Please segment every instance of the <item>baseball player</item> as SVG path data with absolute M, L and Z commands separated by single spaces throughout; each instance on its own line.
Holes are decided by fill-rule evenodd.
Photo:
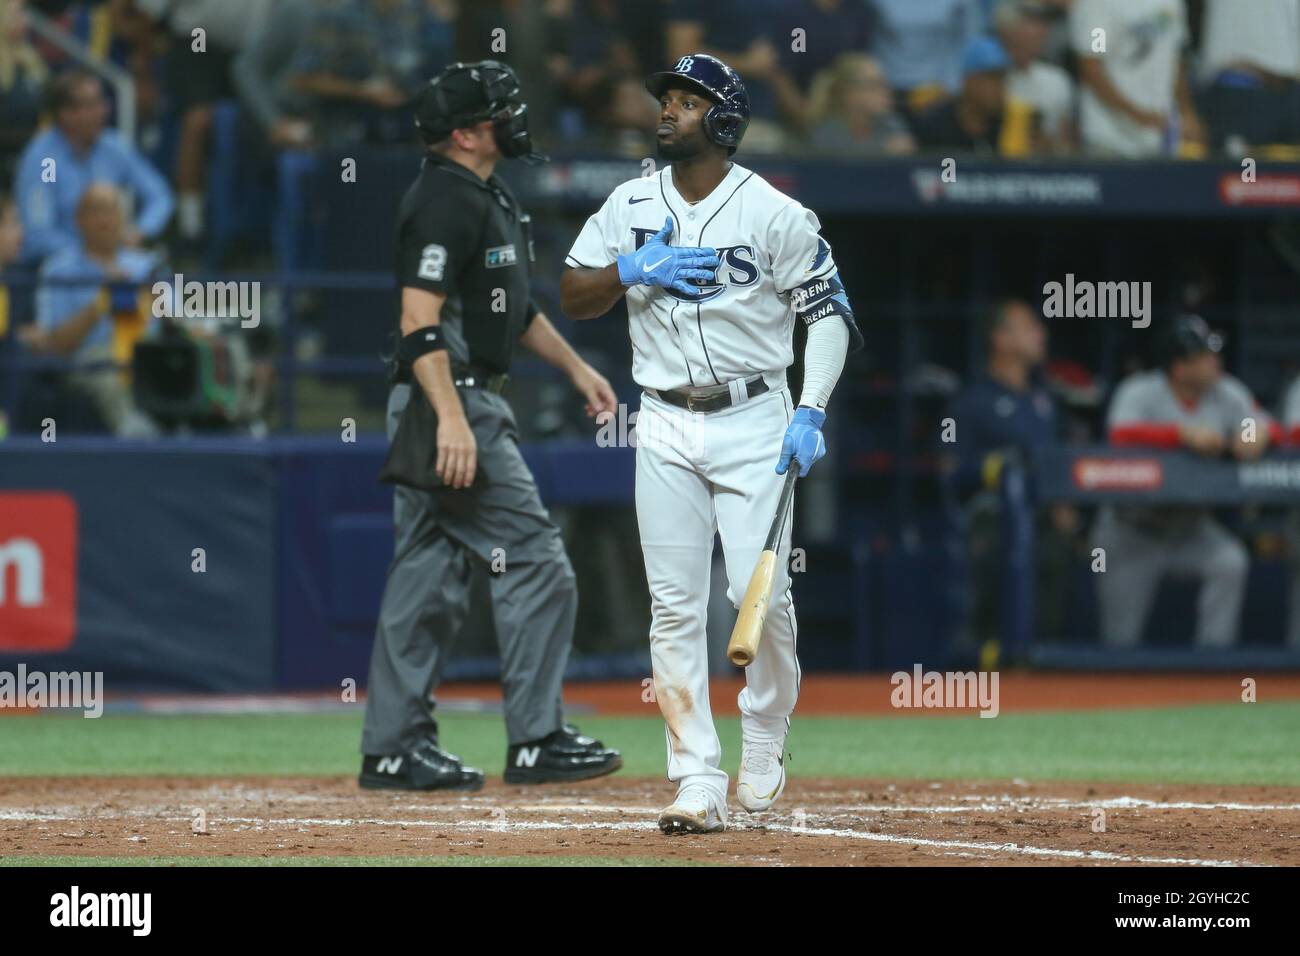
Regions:
M 1105 550 L 1108 569 L 1097 578 L 1103 642 L 1112 646 L 1131 647 L 1138 644 L 1161 577 L 1172 572 L 1200 577 L 1195 641 L 1201 647 L 1228 647 L 1236 642 L 1249 565 L 1248 552 L 1240 540 L 1219 523 L 1208 508 L 1164 505 L 1151 507 L 1105 507 L 1100 510 L 1092 544 Z M 1259 408 L 1245 384 L 1223 372 L 1219 354 L 1223 340 L 1197 315 L 1178 316 L 1165 336 L 1162 348 L 1164 367 L 1137 373 L 1119 383 L 1108 410 L 1109 439 L 1115 445 L 1189 450 L 1210 459 L 1230 452 L 1236 460 L 1254 460 L 1263 454 L 1278 430 L 1270 417 Z M 1247 420 L 1255 420 L 1252 440 L 1245 440 Z
M 399 486 L 395 493 L 396 552 L 385 587 L 370 668 L 359 782 L 363 788 L 475 790 L 483 785 L 484 774 L 441 748 L 428 698 L 467 610 L 471 562 L 493 566 L 490 587 L 501 658 L 508 747 L 504 778 L 508 784 L 579 780 L 612 772 L 622 765 L 621 755 L 562 721 L 561 682 L 572 639 L 577 601 L 574 573 L 517 445 L 517 426 L 505 393 L 511 359 L 519 343 L 566 372 L 592 413 L 617 407 L 610 384 L 571 349 L 529 297 L 532 253 L 528 217 L 494 169 L 501 157 L 533 158 L 525 105 L 513 69 L 491 60 L 449 66 L 426 87 L 416 103 L 416 124 L 428 147 L 420 173 L 400 203 L 396 276 L 401 290 L 400 343 L 388 406 L 388 435 L 414 459 L 436 459 L 437 480 L 431 488 Z M 415 431 L 398 428 L 410 402 L 429 402 L 436 414 L 436 425 Z
M 705 617 L 714 533 L 721 534 L 732 604 L 739 605 L 775 511 L 784 474 L 795 458 L 801 476 L 826 452 L 822 432 L 826 406 L 850 345 L 862 342 L 817 216 L 729 158 L 744 136 L 750 112 L 744 85 L 736 73 L 713 56 L 695 53 L 647 79 L 647 89 L 659 99 L 658 153 L 672 165 L 619 186 L 588 220 L 567 257 L 561 288 L 562 307 L 573 319 L 596 319 L 626 294 L 633 354 L 633 377 L 643 390 L 637 432 L 679 438 L 637 442 L 636 507 L 652 607 L 651 648 L 655 693 L 666 723 L 669 779 L 678 785 L 676 800 L 658 818 L 663 832 L 712 832 L 726 828 L 728 774 L 720 768 L 721 748 L 709 707 Z M 736 799 L 751 813 L 769 808 L 785 787 L 784 744 L 799 687 L 795 621 L 787 572 L 791 522 L 785 520 L 772 599 L 756 660 L 746 669 L 746 688 L 738 695 L 744 733 Z M 787 388 L 785 370 L 793 362 L 792 335 L 796 315 L 808 325 L 804 386 L 797 405 Z

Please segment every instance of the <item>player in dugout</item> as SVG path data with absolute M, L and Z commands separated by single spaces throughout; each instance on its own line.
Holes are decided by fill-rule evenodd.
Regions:
M 1292 509 L 1287 519 L 1286 530 L 1289 564 L 1289 609 L 1286 636 L 1287 646 L 1300 651 L 1300 508 Z M 1282 424 L 1285 430 L 1285 441 L 1291 448 L 1300 448 L 1300 375 L 1292 381 L 1286 392 L 1281 405 Z
M 1061 430 L 1055 402 L 1044 380 L 1043 367 L 1049 353 L 1046 325 L 1027 301 L 1009 297 L 994 304 L 981 318 L 981 336 L 987 356 L 986 366 L 952 400 L 946 413 L 955 426 L 954 441 L 946 446 L 945 482 L 966 537 L 971 576 L 967 624 L 954 651 L 962 656 L 997 654 L 1003 625 L 1002 587 L 1006 572 L 1006 535 L 1001 490 L 1009 466 L 1027 475 L 1036 449 L 1059 443 Z M 1064 635 L 1068 605 L 1065 597 L 1080 517 L 1073 506 L 1059 502 L 1038 513 L 1036 561 L 1037 630 L 1041 639 Z
M 1103 642 L 1116 648 L 1138 645 L 1161 578 L 1172 573 L 1200 578 L 1195 642 L 1198 647 L 1224 648 L 1236 643 L 1249 565 L 1247 548 L 1203 506 L 1149 505 L 1101 508 L 1094 531 L 1093 546 L 1104 549 L 1107 570 L 1097 578 Z M 1280 434 L 1275 421 L 1258 406 L 1246 385 L 1223 371 L 1220 354 L 1224 340 L 1197 315 L 1178 315 L 1162 340 L 1162 367 L 1132 374 L 1118 385 L 1108 411 L 1109 438 L 1113 445 L 1189 450 L 1210 459 L 1228 454 L 1240 461 L 1257 460 Z

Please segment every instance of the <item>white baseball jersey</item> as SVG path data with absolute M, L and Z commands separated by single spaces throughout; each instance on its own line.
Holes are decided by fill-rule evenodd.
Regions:
M 1204 16 L 1200 67 L 1204 81 L 1211 83 L 1220 71 L 1242 64 L 1251 64 L 1275 74 L 1293 79 L 1300 78 L 1300 0 L 1254 0 L 1247 12 L 1240 0 L 1207 0 Z
M 749 170 L 736 163 L 709 196 L 692 205 L 675 190 L 669 165 L 650 177 L 636 178 L 617 187 L 598 211 L 589 218 L 565 260 L 574 268 L 604 268 L 620 255 L 633 252 L 660 230 L 669 215 L 675 224 L 669 245 L 715 248 L 721 261 L 713 282 L 701 285 L 702 295 L 691 301 L 673 290 L 641 285 L 630 287 L 626 295 L 633 352 L 633 378 L 641 387 L 659 390 L 712 386 L 759 373 L 780 374 L 793 362 L 791 292 L 835 275 L 836 268 L 829 245 L 821 238 L 817 216 Z
M 1300 428 L 1300 378 L 1296 378 L 1289 387 L 1284 396 L 1281 409 L 1282 422 L 1289 429 L 1295 429 Z
M 1176 84 L 1181 53 L 1188 39 L 1188 28 L 1183 0 L 1075 0 L 1070 13 L 1072 44 L 1076 55 L 1100 59 L 1112 84 L 1124 97 L 1139 108 L 1168 115 L 1174 111 Z M 1083 139 L 1090 150 L 1135 157 L 1160 154 L 1165 136 L 1159 129 L 1143 127 L 1105 105 L 1087 88 L 1081 95 L 1080 122 Z M 1097 52 L 1093 45 L 1102 38 L 1096 31 L 1104 30 L 1105 52 Z

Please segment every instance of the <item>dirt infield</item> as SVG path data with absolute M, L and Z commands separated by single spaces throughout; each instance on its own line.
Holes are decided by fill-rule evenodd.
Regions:
M 562 787 L 520 788 L 496 783 L 475 794 L 365 793 L 345 778 L 10 778 L 0 782 L 0 857 L 42 855 L 125 857 L 466 856 L 552 856 L 641 857 L 682 862 L 779 865 L 1300 865 L 1300 787 L 1146 786 L 1008 782 L 900 783 L 814 779 L 792 781 L 776 811 L 754 817 L 732 807 L 731 826 L 725 834 L 665 837 L 655 827 L 656 812 L 672 795 L 666 782 L 616 778 Z M 200 810 L 208 833 L 192 832 Z M 1094 832 L 1101 810 L 1106 831 Z

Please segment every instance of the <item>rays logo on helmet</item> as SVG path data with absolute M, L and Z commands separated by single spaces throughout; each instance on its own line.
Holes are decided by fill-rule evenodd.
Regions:
M 658 99 L 669 86 L 684 84 L 686 88 L 705 96 L 713 102 L 703 117 L 703 126 L 706 137 L 716 144 L 726 147 L 733 154 L 743 137 L 750 118 L 749 99 L 742 80 L 736 72 L 716 57 L 708 54 L 695 53 L 681 57 L 671 69 L 651 74 L 646 81 L 646 89 Z

